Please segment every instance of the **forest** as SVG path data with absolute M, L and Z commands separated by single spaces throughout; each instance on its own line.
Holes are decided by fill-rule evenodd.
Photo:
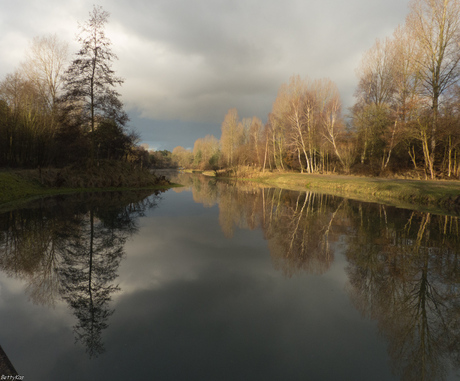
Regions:
M 376 40 L 373 46 L 364 53 L 356 73 L 358 77 L 354 105 L 347 110 L 343 110 L 340 94 L 335 83 L 329 79 L 309 79 L 295 75 L 281 85 L 265 124 L 257 117 L 240 119 L 237 108 L 230 109 L 223 119 L 220 140 L 210 135 L 195 141 L 193 150 L 177 147 L 172 151 L 171 162 L 183 168 L 215 169 L 231 169 L 237 166 L 248 166 L 260 171 L 275 170 L 292 170 L 308 173 L 340 173 L 376 176 L 399 176 L 429 179 L 442 178 L 458 179 L 460 174 L 460 86 L 460 0 L 435 1 L 417 0 L 410 3 L 410 10 L 404 24 L 397 27 L 391 37 Z
M 24 60 L 13 74 L 8 74 L 0 83 L 0 167 L 19 168 L 32 168 L 98 165 L 102 161 L 121 161 L 142 166 L 148 159 L 148 153 L 137 144 L 140 137 L 126 128 L 128 118 L 116 88 L 123 83 L 123 79 L 117 77 L 112 69 L 112 62 L 117 59 L 111 48 L 111 43 L 105 34 L 105 26 L 110 15 L 100 7 L 94 6 L 88 21 L 81 25 L 77 40 L 81 48 L 67 66 L 69 55 L 67 42 L 62 41 L 55 35 L 37 37 L 33 40 Z

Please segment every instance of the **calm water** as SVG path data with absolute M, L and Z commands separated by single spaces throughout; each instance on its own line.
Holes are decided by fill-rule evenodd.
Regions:
M 180 179 L 188 186 L 159 194 L 115 193 L 49 199 L 0 215 L 0 344 L 11 365 L 0 352 L 0 374 L 13 367 L 26 380 L 434 380 L 460 380 L 460 220 L 455 217 L 435 215 L 352 201 L 325 195 L 239 186 L 191 176 Z

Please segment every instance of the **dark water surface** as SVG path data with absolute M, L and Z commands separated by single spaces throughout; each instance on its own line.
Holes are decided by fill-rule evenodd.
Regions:
M 143 192 L 69 196 L 35 202 L 28 207 L 0 214 L 0 348 L 0 374 L 8 374 L 12 367 L 27 380 L 425 380 L 460 380 L 460 220 L 456 217 L 436 215 L 353 201 L 326 195 L 217 183 L 212 179 L 188 176 L 179 180 L 188 186 L 156 195 Z

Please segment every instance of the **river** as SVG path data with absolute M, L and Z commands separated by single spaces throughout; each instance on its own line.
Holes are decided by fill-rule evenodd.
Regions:
M 458 217 L 431 214 L 350 200 L 323 194 L 266 188 L 254 185 L 219 182 L 212 178 L 183 174 L 178 180 L 186 186 L 155 193 L 144 191 L 71 195 L 35 201 L 19 209 L 0 214 L 0 374 L 17 374 L 25 380 L 348 380 L 459 380 L 460 369 L 460 226 Z

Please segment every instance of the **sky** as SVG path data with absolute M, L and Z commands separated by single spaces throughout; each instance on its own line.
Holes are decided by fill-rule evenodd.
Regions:
M 130 118 L 129 127 L 140 135 L 140 142 L 156 150 L 171 150 L 178 145 L 192 149 L 195 140 L 210 133 L 220 139 L 222 121 L 230 108 L 237 108 L 240 118 L 258 117 L 265 122 L 281 85 L 294 75 L 312 79 L 329 78 L 336 83 L 341 95 L 344 114 L 354 101 L 353 94 L 358 81 L 356 71 L 364 52 L 371 48 L 377 38 L 390 37 L 397 26 L 404 23 L 408 10 L 409 0 L 148 0 L 99 0 L 98 4 L 111 14 L 105 31 L 112 44 L 112 50 L 119 57 L 112 67 L 125 81 L 119 90 L 124 107 Z M 68 42 L 71 61 L 79 47 L 76 41 L 79 26 L 88 20 L 95 0 L 0 0 L 0 80 L 19 67 L 33 38 L 56 33 L 61 40 Z

